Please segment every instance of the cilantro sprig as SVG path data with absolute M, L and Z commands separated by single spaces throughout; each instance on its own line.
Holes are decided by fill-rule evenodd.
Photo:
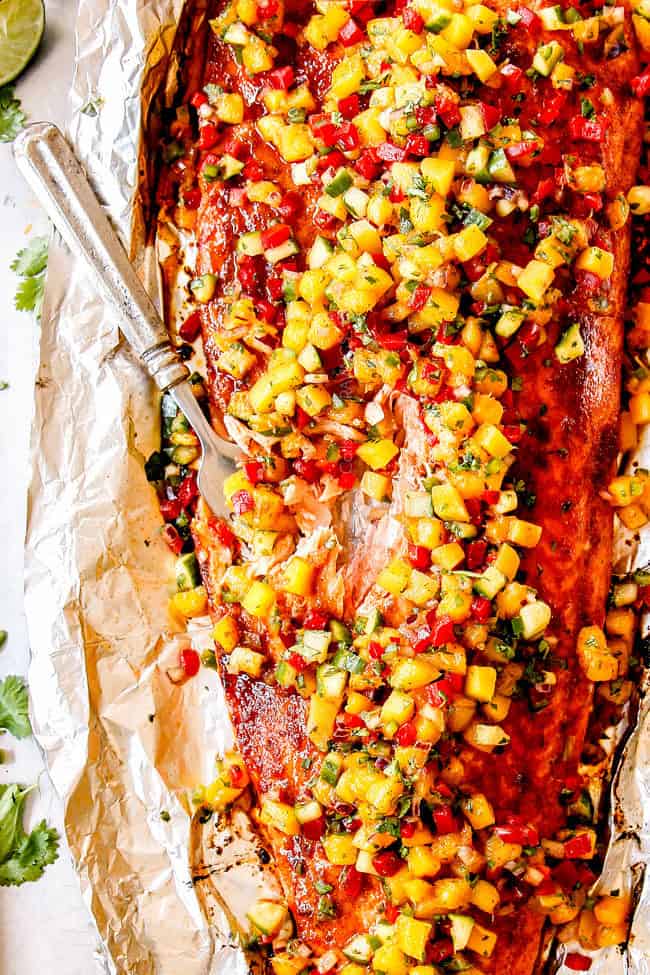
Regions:
M 15 293 L 15 306 L 17 310 L 34 312 L 38 318 L 41 312 L 48 255 L 48 239 L 44 237 L 36 237 L 24 248 L 20 250 L 11 265 L 11 269 L 22 278 Z
M 21 739 L 29 736 L 32 732 L 31 726 L 28 714 L 28 692 L 25 682 L 21 677 L 10 675 L 0 682 L 0 730 L 6 730 L 17 738 Z
M 0 886 L 17 886 L 24 883 L 38 880 L 42 875 L 46 866 L 53 863 L 58 857 L 59 836 L 56 830 L 47 826 L 44 819 L 28 834 L 24 831 L 23 820 L 24 807 L 27 795 L 34 787 L 24 788 L 18 784 L 0 785 Z
M 22 111 L 20 100 L 14 96 L 14 85 L 8 84 L 0 88 L 0 142 L 12 142 L 24 126 L 26 119 L 25 113 Z

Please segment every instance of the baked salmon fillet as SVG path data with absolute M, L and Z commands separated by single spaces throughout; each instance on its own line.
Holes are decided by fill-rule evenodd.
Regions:
M 613 522 L 611 501 L 646 490 L 641 477 L 615 479 L 629 232 L 627 194 L 635 179 L 642 138 L 642 105 L 630 85 L 639 70 L 631 13 L 624 7 L 519 5 L 450 0 L 239 0 L 202 7 L 193 39 L 195 88 L 178 123 L 177 138 L 191 140 L 181 172 L 180 212 L 198 239 L 197 270 L 190 286 L 202 327 L 213 421 L 243 448 L 242 464 L 223 486 L 232 518 L 218 520 L 200 501 L 191 531 L 213 620 L 217 657 L 239 750 L 222 768 L 222 804 L 252 783 L 257 818 L 277 867 L 287 903 L 259 902 L 249 916 L 262 941 L 275 944 L 275 975 L 343 969 L 346 975 L 433 975 L 442 970 L 527 974 L 537 965 L 546 927 L 588 917 L 593 945 L 625 940 L 625 904 L 584 911 L 599 841 L 579 765 L 597 683 L 612 697 L 626 669 L 632 635 L 627 614 L 607 613 Z

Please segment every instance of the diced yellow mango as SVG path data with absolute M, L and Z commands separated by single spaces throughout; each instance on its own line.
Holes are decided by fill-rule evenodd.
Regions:
M 374 470 L 385 468 L 399 453 L 399 449 L 390 439 L 380 439 L 373 441 L 369 441 L 361 446 L 358 450 L 356 455 L 366 464 Z
M 498 428 L 492 424 L 486 423 L 480 426 L 474 434 L 474 440 L 493 457 L 500 459 L 506 456 L 512 449 L 512 445 Z
M 206 612 L 208 603 L 207 594 L 205 587 L 200 586 L 190 590 L 177 592 L 172 597 L 170 601 L 170 610 L 172 614 L 184 618 L 190 618 L 202 615 Z
M 307 596 L 311 592 L 315 568 L 312 564 L 300 557 L 295 556 L 287 562 L 283 570 L 283 581 L 281 585 L 281 590 L 300 596 Z
M 477 830 L 482 829 L 494 824 L 495 820 L 494 811 L 491 804 L 487 798 L 483 793 L 475 793 L 464 798 L 461 802 L 461 807 L 463 812 L 473 829 Z
M 419 878 L 428 877 L 432 877 L 438 874 L 441 868 L 441 862 L 431 851 L 430 846 L 415 846 L 410 849 L 407 860 L 408 868 L 412 875 Z
M 598 247 L 588 247 L 579 255 L 575 263 L 575 268 L 592 273 L 603 279 L 607 279 L 611 277 L 614 267 L 614 256 L 612 252 L 605 251 Z
M 463 262 L 468 261 L 483 251 L 487 245 L 488 241 L 487 237 L 479 227 L 474 224 L 470 224 L 454 236 L 453 246 L 455 254 L 459 261 Z
M 246 595 L 242 600 L 242 607 L 252 615 L 261 618 L 266 617 L 270 611 L 275 602 L 276 594 L 274 589 L 268 584 L 256 579 L 251 585 Z
M 483 927 L 475 922 L 470 935 L 467 945 L 468 948 L 483 957 L 490 957 L 494 950 L 497 940 L 497 935 L 493 932 Z
M 412 569 L 410 565 L 402 560 L 398 559 L 394 559 L 389 565 L 380 572 L 375 583 L 381 588 L 395 596 L 400 595 L 404 590 L 408 584 Z
M 315 384 L 302 386 L 296 392 L 296 401 L 298 406 L 311 417 L 315 417 L 330 405 L 332 401 L 329 393 L 324 386 Z
M 330 834 L 322 838 L 322 842 L 325 854 L 330 863 L 341 866 L 355 864 L 358 852 L 353 842 L 354 837 L 350 834 Z
M 520 274 L 517 280 L 517 285 L 531 300 L 537 304 L 541 303 L 546 292 L 553 282 L 554 274 L 554 269 L 544 262 L 532 259 L 526 266 Z
M 300 831 L 300 825 L 297 821 L 293 807 L 285 803 L 263 797 L 260 810 L 260 819 L 264 824 L 272 827 L 287 835 L 298 835 Z
M 452 521 L 469 522 L 470 518 L 467 509 L 461 496 L 457 489 L 451 484 L 442 484 L 440 485 L 434 485 L 431 490 L 433 507 L 436 515 L 444 521 Z
M 432 925 L 400 913 L 395 926 L 397 944 L 404 954 L 420 961 L 425 961 L 426 946 L 432 931 Z
M 215 625 L 212 632 L 213 639 L 228 653 L 232 651 L 237 644 L 239 639 L 239 629 L 236 621 L 232 616 L 226 615 L 221 618 Z

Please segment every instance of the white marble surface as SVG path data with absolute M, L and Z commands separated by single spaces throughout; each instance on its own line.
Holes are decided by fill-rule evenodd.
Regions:
M 0 511 L 0 536 L 3 541 L 5 571 L 0 594 L 0 629 L 8 630 L 9 640 L 0 654 L 0 676 L 27 671 L 29 650 L 23 608 L 23 544 L 29 432 L 32 403 L 32 360 L 36 325 L 30 314 L 13 310 L 13 297 L 18 280 L 9 268 L 15 253 L 32 236 L 47 232 L 47 222 L 15 168 L 10 146 L 0 143 L 0 284 L 1 306 L 0 379 L 11 383 L 8 389 L 0 393 L 3 422 L 0 426 L 0 466 L 5 472 Z M 59 858 L 38 882 L 15 888 L 0 888 L 0 972 L 4 975 L 95 975 L 106 970 L 97 953 L 98 940 L 79 889 L 70 856 L 63 841 Z M 74 0 L 46 0 L 47 31 L 36 60 L 15 86 L 30 121 L 49 119 L 63 126 L 67 117 L 67 96 L 74 58 Z M 38 789 L 28 805 L 28 822 L 34 823 L 44 817 L 62 833 L 61 807 L 44 770 L 41 754 L 33 740 L 18 742 L 4 735 L 0 746 L 9 753 L 9 762 L 0 766 L 0 782 L 38 783 Z

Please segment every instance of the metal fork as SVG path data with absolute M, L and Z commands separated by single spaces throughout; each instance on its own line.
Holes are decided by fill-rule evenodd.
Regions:
M 198 404 L 188 381 L 190 372 L 170 343 L 166 328 L 131 264 L 129 259 L 88 181 L 82 168 L 59 129 L 51 123 L 34 123 L 26 128 L 14 141 L 14 155 L 18 167 L 70 249 L 85 259 L 102 294 L 116 308 L 122 333 L 139 357 L 161 391 L 168 391 L 189 422 L 201 443 L 202 453 L 198 475 L 199 491 L 215 515 L 227 515 L 221 486 L 225 477 L 232 472 L 239 449 L 216 434 Z

